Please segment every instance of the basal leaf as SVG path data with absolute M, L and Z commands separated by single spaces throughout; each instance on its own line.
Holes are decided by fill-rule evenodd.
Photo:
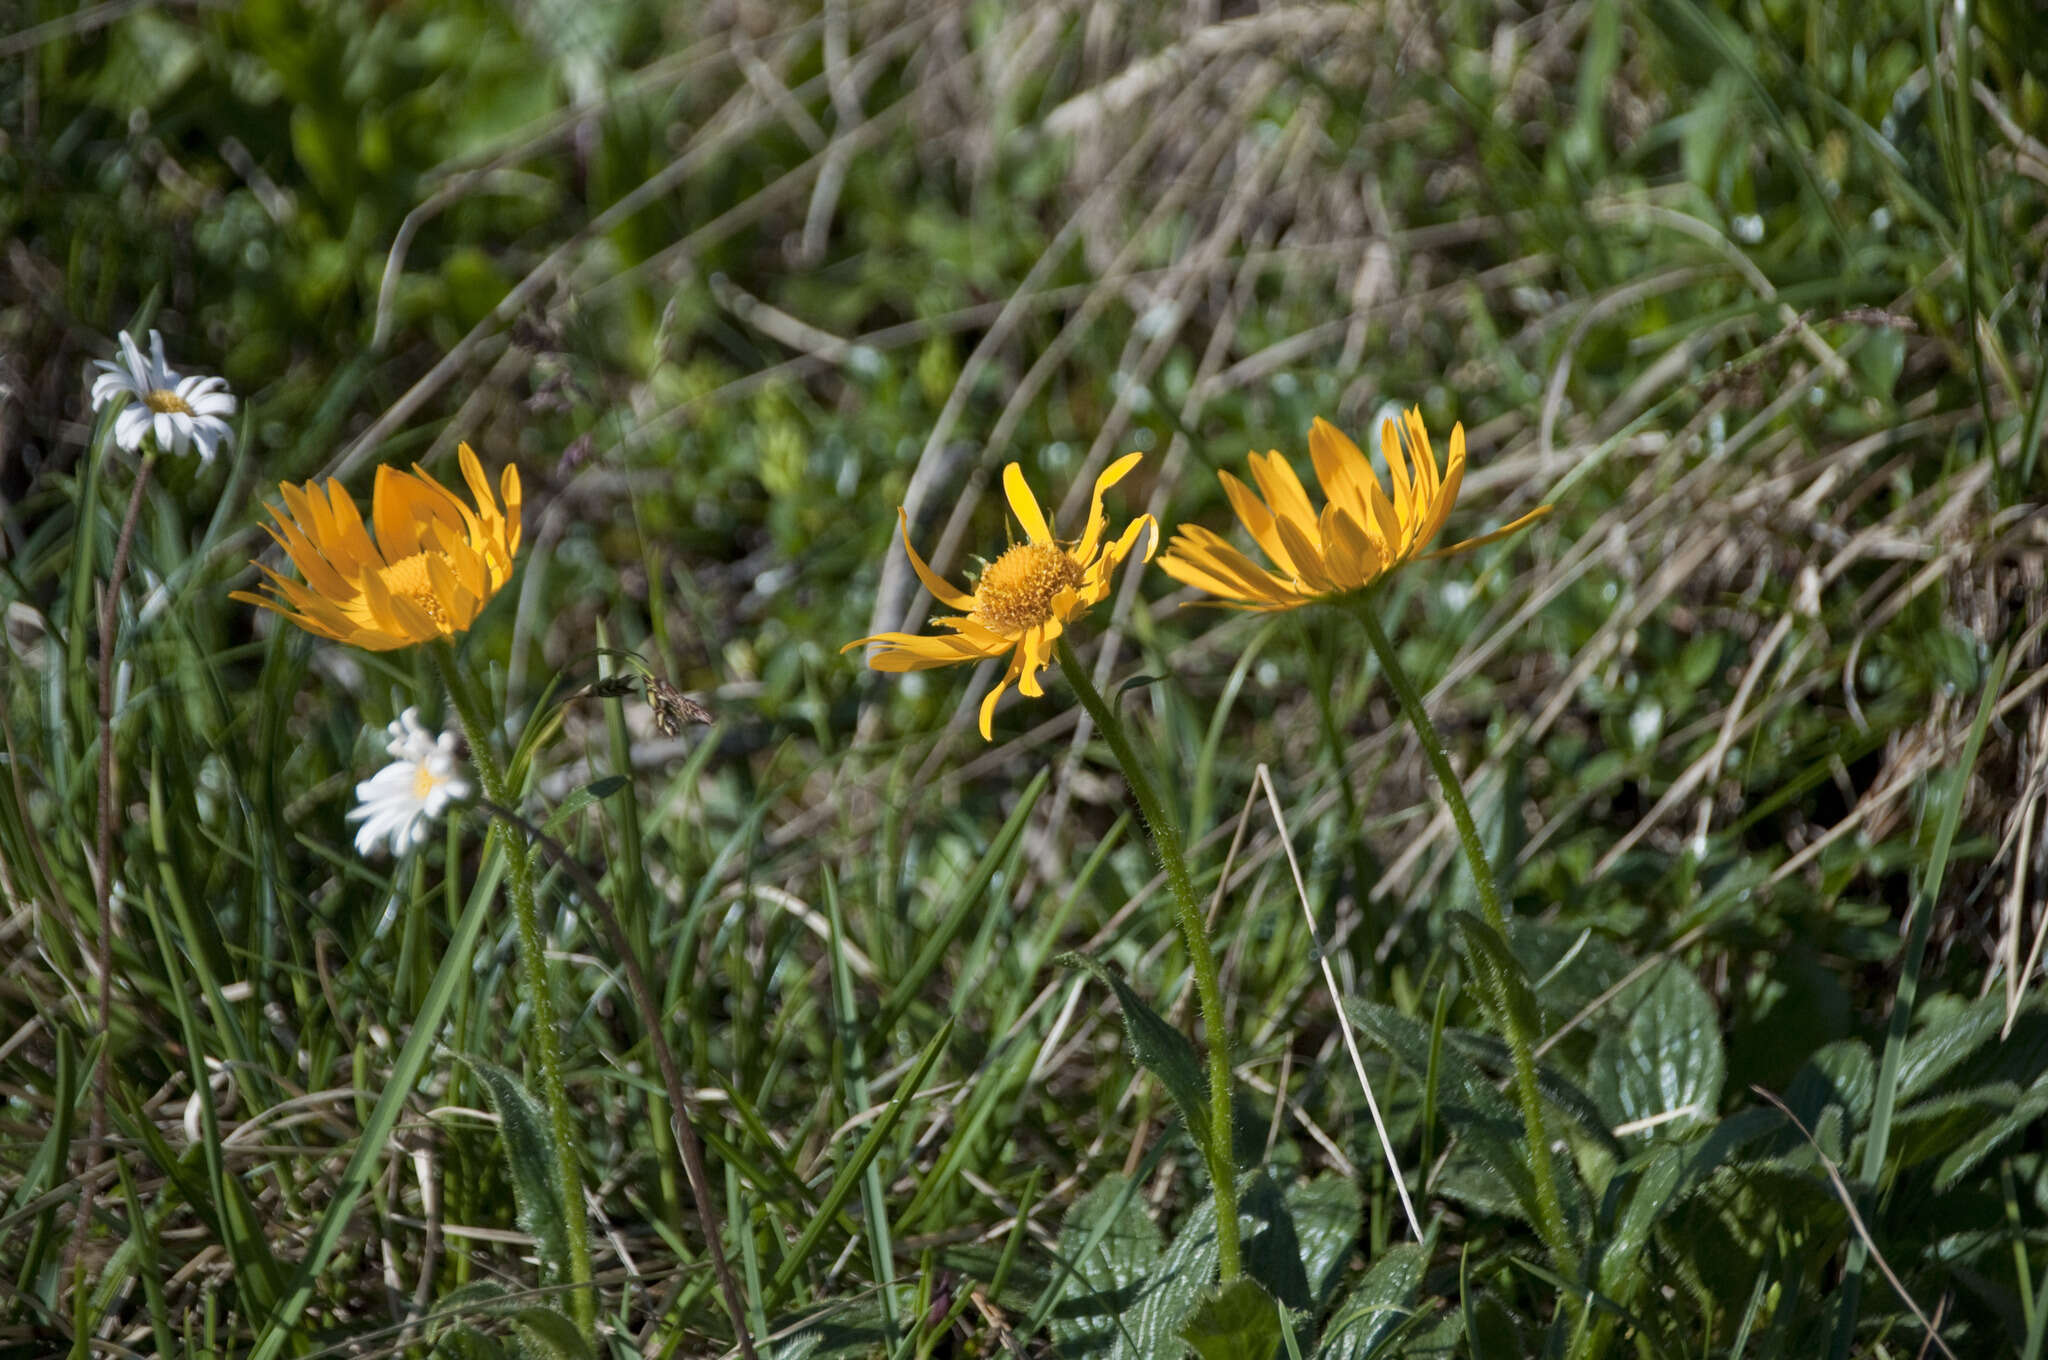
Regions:
M 1062 1355 L 1077 1357 L 1107 1354 L 1117 1340 L 1121 1318 L 1150 1283 L 1163 1247 L 1162 1235 L 1146 1211 L 1144 1201 L 1128 1178 L 1114 1174 L 1082 1197 L 1066 1212 L 1059 1239 L 1059 1256 L 1071 1271 L 1060 1302 L 1054 1308 L 1049 1322 L 1053 1340 Z
M 892 1337 L 878 1294 L 866 1293 L 843 1302 L 831 1304 L 801 1318 L 770 1321 L 771 1342 L 761 1350 L 768 1360 L 834 1360 L 838 1357 L 869 1357 L 883 1354 Z
M 1626 1199 L 1602 1248 L 1598 1268 L 1599 1293 L 1627 1307 L 1649 1283 L 1643 1253 L 1653 1230 L 1675 1198 L 1683 1182 L 1686 1161 L 1678 1148 L 1665 1143 L 1654 1145 L 1648 1152 L 1616 1174 L 1609 1184 L 1610 1197 L 1625 1187 Z
M 1315 1360 L 1373 1360 L 1401 1335 L 1418 1325 L 1425 1315 L 1416 1298 L 1429 1258 L 1424 1244 L 1405 1243 L 1386 1250 L 1337 1305 L 1315 1351 Z
M 445 1329 L 435 1342 L 431 1355 L 436 1360 L 503 1360 L 504 1352 L 496 1339 L 465 1325 Z
M 1259 1171 L 1241 1180 L 1238 1187 L 1243 1269 L 1248 1277 L 1257 1282 L 1271 1298 L 1279 1301 L 1304 1329 L 1312 1320 L 1313 1299 L 1304 1262 L 1303 1245 L 1286 1201 L 1268 1174 Z M 1306 1348 L 1313 1338 L 1304 1331 L 1298 1337 L 1299 1346 Z
M 515 1348 L 524 1360 L 591 1360 L 591 1352 L 573 1322 L 563 1313 L 547 1307 L 527 1307 L 512 1316 L 512 1336 Z
M 1301 1261 L 1314 1311 L 1320 1311 L 1339 1282 L 1359 1233 L 1362 1213 L 1362 1197 L 1356 1181 L 1342 1175 L 1330 1173 L 1290 1187 L 1283 1196 L 1300 1243 Z
M 1589 1066 L 1594 1096 L 1617 1126 L 1656 1120 L 1635 1134 L 1639 1137 L 1661 1139 L 1714 1122 L 1726 1071 L 1718 1018 L 1708 996 L 1688 970 L 1670 965 L 1658 971 L 1646 988 L 1618 999 L 1628 1005 L 1622 1026 L 1602 1033 Z
M 1496 1088 L 1485 1071 L 1466 1054 L 1447 1042 L 1438 1057 L 1438 1109 L 1446 1124 L 1461 1137 L 1479 1131 L 1506 1138 L 1519 1135 L 1523 1124 L 1510 1100 Z M 1393 1008 L 1349 997 L 1344 1004 L 1353 1021 L 1417 1079 L 1424 1079 L 1429 1071 L 1429 1028 Z
M 1275 1300 L 1250 1279 L 1242 1277 L 1208 1293 L 1200 1300 L 1178 1332 L 1201 1360 L 1272 1360 L 1280 1345 L 1282 1333 L 1281 1309 Z
M 544 1284 L 561 1283 L 569 1278 L 568 1232 L 564 1200 L 545 1110 L 513 1073 L 492 1063 L 471 1059 L 471 1065 L 481 1079 L 500 1124 L 500 1132 L 511 1175 L 519 1224 L 535 1239 Z

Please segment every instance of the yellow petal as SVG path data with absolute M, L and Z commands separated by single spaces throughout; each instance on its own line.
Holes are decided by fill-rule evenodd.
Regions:
M 1352 590 L 1361 587 L 1379 574 L 1380 559 L 1361 527 L 1346 510 L 1333 503 L 1325 509 L 1321 526 L 1326 565 L 1341 590 Z
M 1277 604 L 1288 602 L 1297 594 L 1292 583 L 1261 568 L 1217 536 L 1196 526 L 1184 526 L 1168 553 L 1160 560 L 1160 568 L 1175 580 L 1221 596 Z
M 979 730 L 985 741 L 992 741 L 992 719 L 998 701 L 1016 677 L 1019 668 L 1017 660 L 1013 654 L 1011 666 L 998 681 L 981 703 L 979 711 Z
M 499 509 L 488 480 L 475 453 L 465 440 L 458 445 L 458 458 L 460 469 L 480 515 L 491 520 L 499 519 Z M 507 464 L 507 472 L 512 471 L 512 465 Z
M 1315 532 L 1317 517 L 1294 470 L 1277 451 L 1271 451 L 1263 461 L 1255 454 L 1250 459 L 1254 479 L 1266 504 L 1278 520 L 1291 522 L 1299 533 L 1305 536 Z
M 1392 540 L 1396 555 L 1405 554 L 1410 542 L 1410 537 L 1417 524 L 1404 444 L 1404 427 L 1393 420 L 1381 420 L 1380 428 L 1382 453 L 1388 465 L 1392 494 L 1392 503 L 1399 530 Z
M 1329 575 L 1316 544 L 1289 519 L 1283 518 L 1278 521 L 1277 528 L 1297 565 L 1299 577 L 1302 583 L 1317 594 L 1329 593 L 1337 589 L 1336 584 Z M 1318 533 L 1320 526 L 1313 526 Z
M 454 631 L 466 631 L 481 611 L 481 599 L 462 585 L 445 557 L 429 551 L 423 555 L 430 583 L 437 601 L 448 615 Z
M 1099 545 L 1106 522 L 1103 507 L 1105 492 L 1122 480 L 1144 458 L 1141 452 L 1132 452 L 1113 462 L 1098 476 L 1092 492 L 1090 508 L 1083 533 L 1073 555 L 1076 560 L 1085 563 L 1092 558 Z
M 313 589 L 330 598 L 342 598 L 355 594 L 354 588 L 333 568 L 315 545 L 307 539 L 293 520 L 280 515 L 278 529 L 263 526 L 285 551 L 290 559 Z
M 1427 554 L 1420 560 L 1431 560 L 1446 557 L 1497 541 L 1512 535 L 1536 520 L 1550 513 L 1554 506 L 1544 505 L 1493 531 Z
M 1420 417 L 1418 410 L 1410 414 L 1420 456 L 1415 464 L 1418 510 L 1425 522 L 1433 510 L 1441 485 L 1441 477 L 1432 442 Z
M 1052 543 L 1051 531 L 1033 495 L 1025 482 L 1019 465 L 1013 461 L 1004 468 L 1004 487 L 1011 508 L 1032 543 Z
M 841 649 L 843 653 L 871 643 L 880 645 L 880 649 L 869 658 L 868 665 L 878 671 L 898 672 L 925 669 L 986 659 L 991 654 L 968 639 L 957 636 L 911 634 L 892 632 L 857 639 Z
M 516 557 L 522 536 L 522 482 L 516 465 L 508 463 L 503 469 L 500 480 L 500 494 L 504 508 L 505 533 L 504 546 L 508 557 Z
M 1369 463 L 1353 441 L 1330 422 L 1318 417 L 1313 422 L 1308 436 L 1312 462 L 1329 503 L 1341 508 L 1362 524 L 1368 513 L 1361 477 L 1374 479 Z
M 338 480 L 331 480 L 328 485 L 328 498 L 332 521 L 333 546 L 327 548 L 329 557 L 346 570 L 352 569 L 362 572 L 373 572 L 386 567 L 387 561 L 370 538 L 363 524 L 359 511 Z
M 1017 654 L 1018 688 L 1025 696 L 1034 698 L 1043 697 L 1043 689 L 1037 674 L 1048 664 L 1054 640 L 1060 635 L 1063 626 L 1055 617 L 1044 624 L 1026 631 L 1020 640 Z
M 1416 545 L 1419 550 L 1433 540 L 1441 530 L 1459 493 L 1466 464 L 1466 449 L 1462 423 L 1454 425 L 1450 440 L 1449 460 L 1445 478 L 1438 492 L 1434 508 Z
M 958 590 L 933 571 L 912 545 L 908 534 L 907 511 L 899 506 L 899 521 L 905 549 L 914 572 L 927 591 L 937 600 L 948 607 L 965 611 L 974 609 L 973 597 Z
M 399 488 L 408 479 L 388 465 L 380 465 L 376 471 L 372 495 L 372 516 L 378 545 L 388 561 L 396 562 L 416 554 L 420 546 L 420 518 L 415 514 L 411 496 Z
M 1274 527 L 1274 515 L 1253 491 L 1228 472 L 1219 470 L 1218 477 L 1239 520 L 1272 562 L 1291 575 L 1295 574 L 1294 565 Z M 1256 454 L 1252 456 L 1256 470 Z

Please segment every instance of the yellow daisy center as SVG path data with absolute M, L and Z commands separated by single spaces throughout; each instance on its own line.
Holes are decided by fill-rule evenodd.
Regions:
M 190 416 L 195 414 L 193 408 L 182 398 L 172 390 L 159 388 L 145 393 L 142 399 L 145 405 L 154 412 L 161 414 L 179 414 Z
M 428 553 L 419 552 L 391 564 L 379 572 L 380 580 L 394 597 L 402 596 L 420 608 L 442 631 L 452 631 L 454 621 L 446 606 L 436 593 L 427 562 Z
M 433 772 L 429 763 L 423 761 L 416 768 L 413 784 L 413 796 L 415 800 L 424 802 L 438 785 L 440 781 Z
M 1079 586 L 1083 573 L 1064 550 L 1053 544 L 1029 542 L 1013 545 L 985 569 L 976 586 L 973 616 L 979 621 L 998 630 L 1020 631 L 1049 621 L 1052 602 L 1061 590 Z

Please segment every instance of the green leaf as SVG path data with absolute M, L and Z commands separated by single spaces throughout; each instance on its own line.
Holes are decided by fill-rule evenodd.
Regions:
M 1162 677 L 1157 675 L 1141 673 L 1128 678 L 1118 686 L 1112 697 L 1112 703 L 1120 699 L 1126 692 L 1157 683 Z
M 1612 1132 L 1612 1121 L 1591 1094 L 1563 1074 L 1553 1064 L 1539 1063 L 1536 1070 L 1540 1094 L 1551 1106 L 1571 1119 L 1588 1138 L 1598 1142 L 1617 1160 L 1625 1159 L 1626 1151 Z M 1494 1035 L 1459 1029 L 1445 1030 L 1446 1044 L 1479 1062 L 1496 1083 L 1504 1083 L 1512 1076 L 1512 1053 L 1507 1043 Z
M 1930 1093 L 1939 1085 L 1954 1087 L 2002 1078 L 2030 1085 L 2048 1066 L 2048 1025 L 2042 1024 L 2040 1004 L 2030 997 L 2010 1037 L 1986 1051 L 1997 1040 L 2005 1018 L 2003 997 L 1995 991 L 1961 1007 L 1937 1009 L 1931 1004 L 1924 1013 L 1924 1023 L 1904 1044 L 1898 1071 L 1898 1100 L 1905 1101 Z
M 1683 1154 L 1669 1143 L 1658 1143 L 1639 1161 L 1624 1168 L 1609 1182 L 1610 1201 L 1626 1186 L 1629 1195 L 1600 1254 L 1598 1269 L 1599 1292 L 1625 1307 L 1632 1304 L 1649 1282 L 1642 1255 L 1652 1230 L 1676 1197 L 1686 1168 Z
M 1417 1293 L 1430 1257 L 1425 1244 L 1405 1243 L 1386 1250 L 1337 1305 L 1319 1343 L 1315 1360 L 1370 1360 L 1425 1316 L 1417 1304 Z
M 1713 1123 L 1727 1070 L 1717 1015 L 1710 999 L 1687 969 L 1674 965 L 1660 968 L 1647 987 L 1632 988 L 1617 999 L 1624 1009 L 1626 1024 L 1601 1034 L 1589 1066 L 1595 1097 L 1616 1125 L 1684 1112 L 1632 1136 L 1660 1139 Z
M 1530 1168 L 1525 1139 L 1518 1133 L 1512 1136 L 1478 1129 L 1462 1134 L 1448 1150 L 1442 1170 L 1434 1179 L 1435 1192 L 1480 1212 L 1515 1217 L 1532 1225 L 1538 1221 L 1534 1176 Z
M 2037 1086 L 2025 1094 L 2011 1110 L 1982 1129 L 1944 1160 L 1936 1173 L 1935 1189 L 1945 1192 L 1954 1188 L 1961 1180 L 2010 1139 L 2048 1119 L 2048 1086 Z
M 1120 1318 L 1147 1286 L 1164 1246 L 1162 1235 L 1147 1213 L 1134 1184 L 1122 1175 L 1112 1175 L 1077 1201 L 1064 1216 L 1059 1241 L 1059 1256 L 1072 1270 L 1064 1294 L 1049 1319 L 1052 1338 L 1063 1355 L 1078 1356 L 1100 1354 L 1110 1349 L 1120 1328 Z
M 515 1348 L 524 1360 L 591 1360 L 591 1353 L 575 1325 L 566 1315 L 551 1308 L 529 1306 L 512 1316 L 512 1332 Z
M 1054 960 L 1062 966 L 1084 970 L 1108 986 L 1117 1000 L 1136 1062 L 1158 1078 L 1181 1113 L 1198 1146 L 1207 1146 L 1209 1140 L 1208 1085 L 1203 1065 L 1190 1040 L 1161 1017 L 1110 966 L 1080 953 L 1065 953 Z
M 471 1058 L 470 1066 L 480 1077 L 499 1120 L 500 1133 L 511 1174 L 518 1219 L 523 1229 L 535 1238 L 544 1284 L 561 1283 L 569 1278 L 568 1230 L 563 1193 L 546 1112 L 512 1072 L 491 1063 Z
M 1495 1086 L 1484 1070 L 1465 1052 L 1447 1043 L 1440 1052 L 1437 1070 L 1439 1114 L 1452 1131 L 1462 1137 L 1482 1132 L 1513 1139 L 1522 1132 L 1521 1118 L 1510 1101 Z M 1344 1002 L 1354 1023 L 1418 1079 L 1427 1079 L 1430 1069 L 1430 1035 L 1428 1027 L 1390 1007 L 1352 997 Z
M 1363 1210 L 1361 1193 L 1356 1182 L 1340 1174 L 1332 1173 L 1289 1187 L 1284 1199 L 1300 1242 L 1300 1254 L 1313 1312 L 1319 1312 L 1339 1283 L 1358 1234 Z
M 1506 1032 L 1510 1015 L 1523 1034 L 1535 1035 L 1543 1033 L 1538 1007 L 1524 971 L 1505 940 L 1481 919 L 1463 911 L 1454 915 L 1468 960 L 1482 981 L 1481 998 L 1493 998 L 1489 1008 L 1504 1004 L 1509 1014 L 1490 1017 Z
M 1298 1346 L 1306 1348 L 1313 1338 L 1305 1329 L 1312 1320 L 1313 1300 L 1304 1263 L 1302 1243 L 1285 1199 L 1269 1175 L 1257 1171 L 1240 1183 L 1238 1211 L 1243 1234 L 1242 1263 L 1246 1275 L 1289 1311 L 1299 1322 Z
M 1187 1213 L 1179 1236 L 1148 1266 L 1143 1264 L 1156 1239 L 1133 1196 L 1119 1207 L 1120 1182 L 1111 1181 L 1076 1205 L 1062 1234 L 1061 1248 L 1088 1283 L 1070 1288 L 1055 1310 L 1055 1337 L 1062 1355 L 1110 1360 L 1179 1360 L 1185 1351 L 1180 1329 L 1215 1283 L 1218 1265 L 1213 1197 L 1206 1197 Z M 1269 1178 L 1257 1173 L 1241 1184 L 1239 1205 L 1246 1275 L 1307 1324 L 1308 1291 L 1297 1237 L 1283 1197 Z M 1117 1260 L 1108 1267 L 1091 1262 L 1084 1248 L 1095 1233 Z
M 1178 1332 L 1202 1360 L 1272 1360 L 1282 1338 L 1281 1311 L 1276 1301 L 1250 1279 L 1241 1277 L 1203 1297 Z
M 458 1325 L 444 1331 L 435 1342 L 431 1355 L 438 1360 L 502 1360 L 505 1353 L 496 1340 L 466 1325 Z
M 1858 1040 L 1844 1039 L 1825 1045 L 1811 1055 L 1794 1076 L 1783 1097 L 1787 1107 L 1807 1127 L 1812 1129 L 1829 1106 L 1841 1109 L 1858 1126 L 1868 1119 L 1876 1080 L 1877 1064 L 1867 1045 Z
M 875 1357 L 886 1353 L 885 1347 L 894 1339 L 878 1294 L 871 1293 L 827 1306 L 801 1320 L 781 1319 L 771 1323 L 770 1332 L 776 1339 L 762 1351 L 771 1360 L 829 1360 L 842 1356 Z

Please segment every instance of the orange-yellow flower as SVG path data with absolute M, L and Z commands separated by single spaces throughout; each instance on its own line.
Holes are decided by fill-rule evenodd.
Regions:
M 305 579 L 296 582 L 258 563 L 273 594 L 234 591 L 232 598 L 277 612 L 311 633 L 376 651 L 392 650 L 465 632 L 495 593 L 510 579 L 521 536 L 521 486 L 516 467 L 507 464 L 500 479 L 501 508 L 475 454 L 465 442 L 459 449 L 460 466 L 475 504 L 467 504 L 416 465 L 410 474 L 380 465 L 372 496 L 373 541 L 354 503 L 337 479 L 325 486 L 280 484 L 286 508 L 269 505 L 278 527 L 265 526 Z
M 1466 458 L 1462 424 L 1453 427 L 1447 467 L 1440 470 L 1419 410 L 1410 408 L 1397 430 L 1392 420 L 1381 424 L 1381 445 L 1392 483 L 1391 495 L 1358 445 L 1328 422 L 1317 417 L 1309 434 L 1310 453 L 1327 502 L 1318 514 L 1293 469 L 1277 451 L 1248 455 L 1257 494 L 1225 470 L 1217 474 L 1239 519 L 1277 569 L 1263 568 L 1216 533 L 1198 526 L 1181 526 L 1159 565 L 1176 580 L 1215 595 L 1224 607 L 1263 611 L 1291 609 L 1361 588 L 1406 562 L 1446 556 L 1506 537 L 1550 511 L 1546 504 L 1492 532 L 1431 552 L 1424 551 L 1440 532 L 1460 489 Z
M 904 672 L 1009 656 L 1008 670 L 980 705 L 979 726 L 984 739 L 992 739 L 992 717 L 998 700 L 1013 682 L 1030 698 L 1043 695 L 1037 674 L 1053 659 L 1053 647 L 1067 626 L 1108 595 L 1114 570 L 1132 551 L 1141 530 L 1151 530 L 1144 560 L 1149 561 L 1157 546 L 1157 526 L 1150 515 L 1139 515 L 1116 539 L 1105 540 L 1104 493 L 1141 461 L 1142 454 L 1131 453 L 1111 464 L 1095 482 L 1090 512 L 1080 538 L 1070 545 L 1055 539 L 1017 464 L 1007 465 L 1003 481 L 1011 509 L 1028 536 L 985 566 L 971 593 L 958 590 L 932 571 L 909 542 L 907 516 L 899 509 L 905 548 L 915 573 L 937 601 L 961 614 L 932 621 L 951 632 L 935 635 L 886 632 L 850 642 L 842 652 L 871 643 L 882 644 L 867 662 L 877 671 Z

